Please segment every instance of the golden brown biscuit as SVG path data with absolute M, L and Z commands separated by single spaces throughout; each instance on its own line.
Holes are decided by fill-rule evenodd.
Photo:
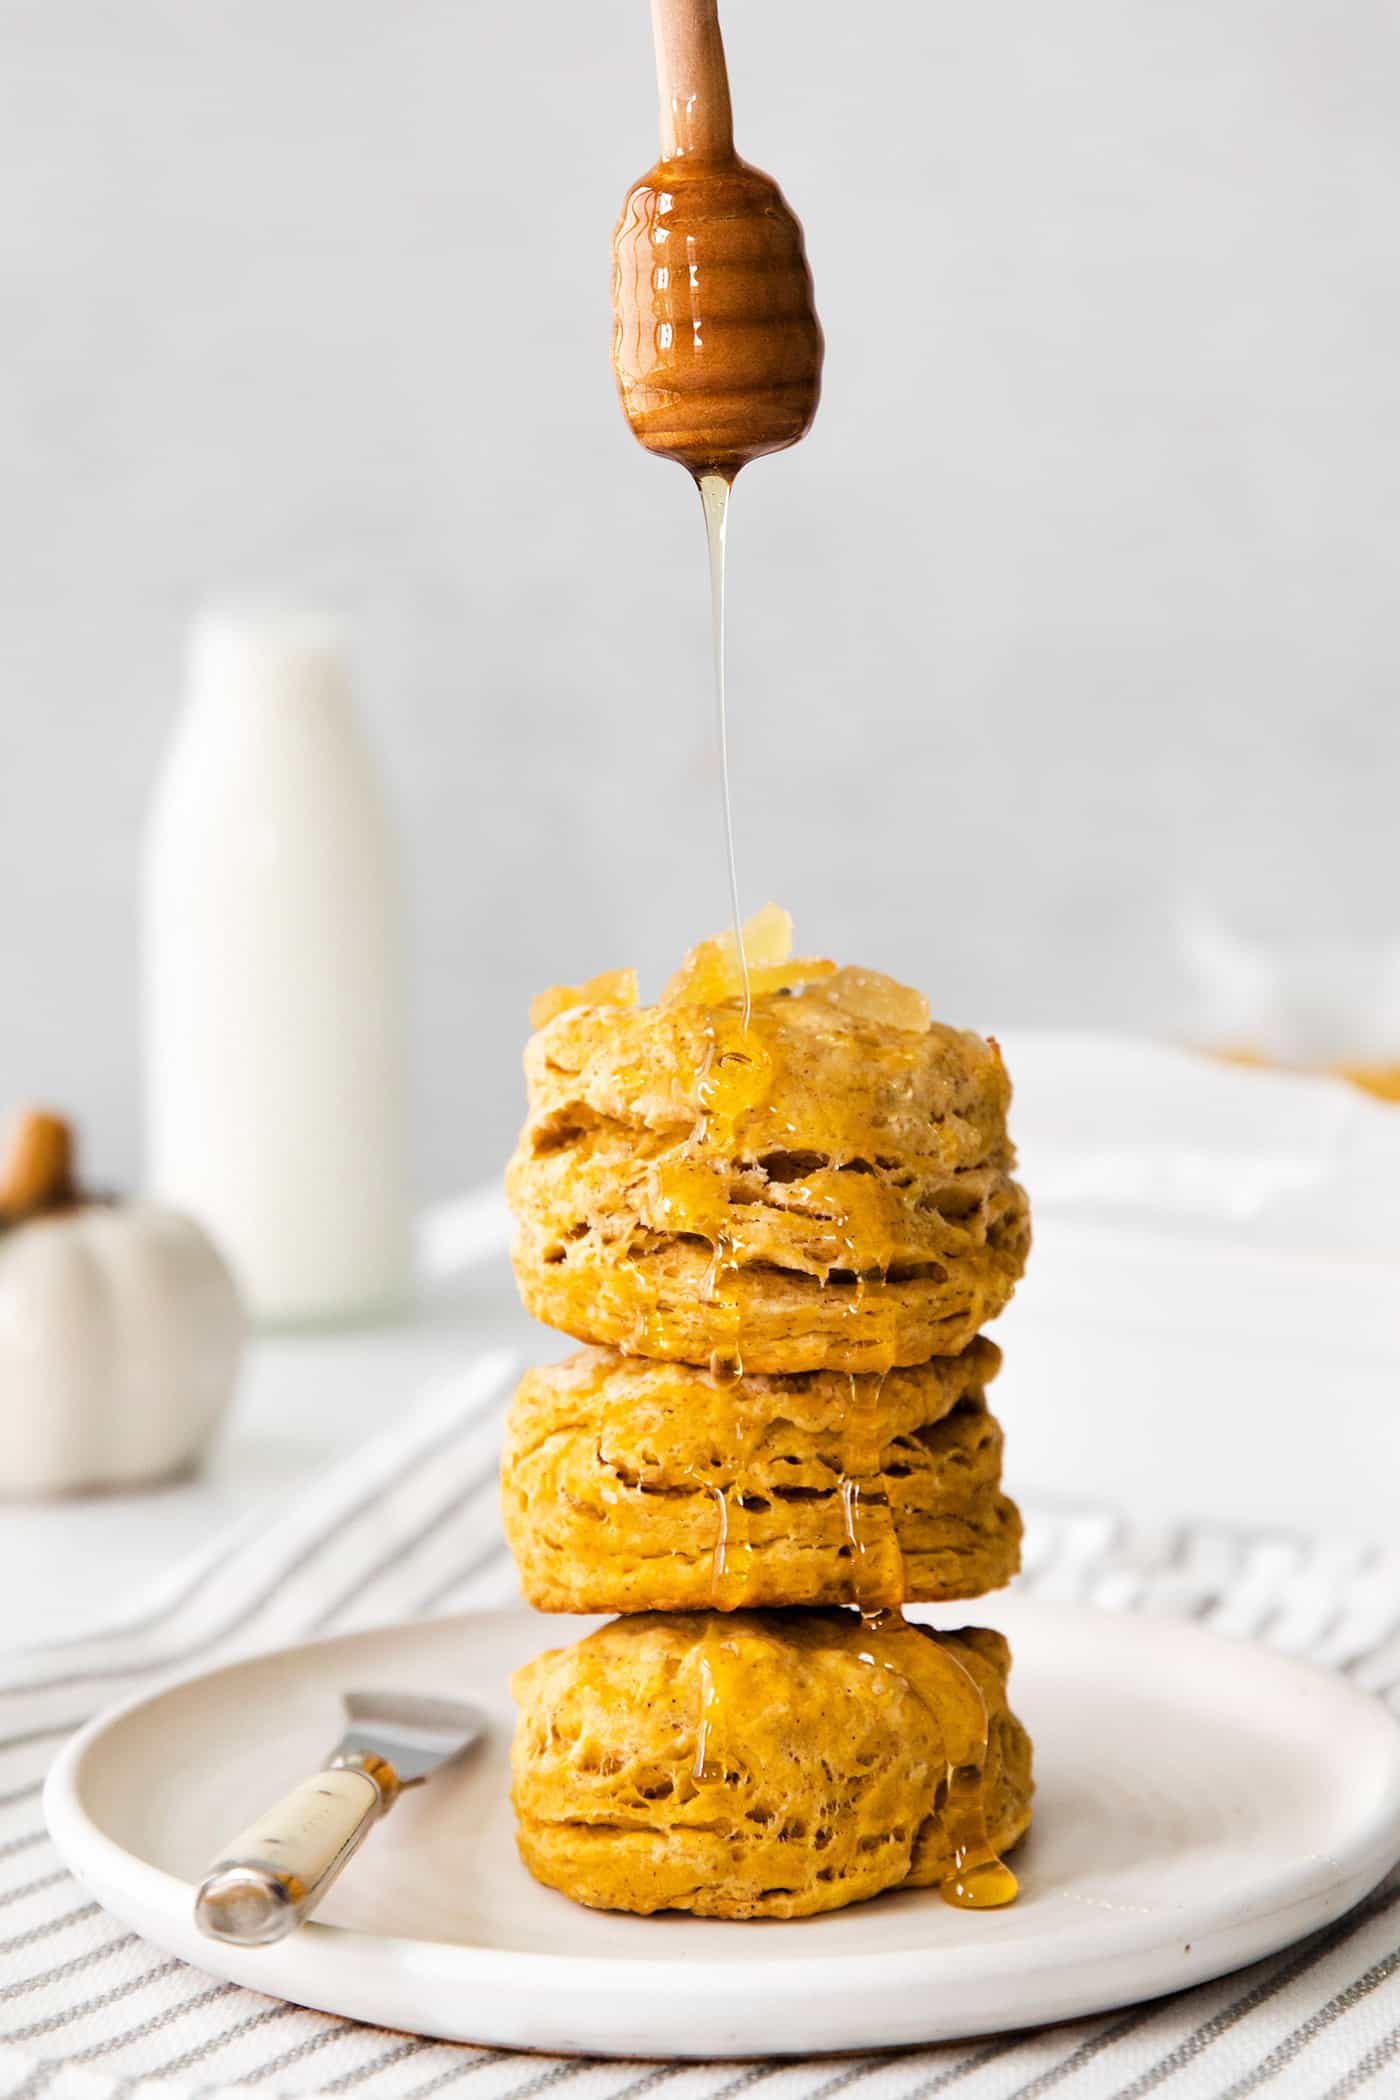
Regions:
M 989 1859 L 1013 1846 L 1030 1823 L 1030 1740 L 1005 1703 L 1009 1651 L 1001 1635 L 980 1629 L 937 1635 L 901 1620 L 872 1627 L 846 1611 L 640 1617 L 614 1621 L 570 1649 L 545 1654 L 515 1673 L 512 1689 L 522 1710 L 513 1748 L 513 1794 L 521 1856 L 533 1876 L 585 1905 L 645 1913 L 674 1908 L 724 1918 L 796 1917 L 843 1906 L 900 1885 L 939 1885 L 980 1903 L 1008 1900 L 1015 1882 Z
M 690 1365 L 647 1362 L 595 1347 L 525 1374 L 510 1410 L 502 1466 L 502 1515 L 526 1597 L 537 1609 L 582 1612 L 686 1611 L 845 1603 L 876 1607 L 973 1597 L 1007 1582 L 1018 1568 L 1021 1524 L 1014 1504 L 999 1491 L 1002 1435 L 982 1396 L 1000 1361 L 995 1345 L 981 1338 L 960 1355 L 878 1377 L 824 1372 L 723 1381 Z
M 637 1354 L 699 1363 L 739 1353 L 750 1372 L 870 1371 L 958 1353 L 1005 1304 L 1024 1265 L 1030 1229 L 1005 1125 L 1009 1086 L 996 1045 L 939 1024 L 902 1026 L 876 1015 L 905 1010 L 871 996 L 871 973 L 840 972 L 823 983 L 756 997 L 747 1031 L 738 1004 L 570 1005 L 532 1036 L 525 1055 L 531 1109 L 506 1181 L 519 1229 L 513 1258 L 527 1309 L 562 1332 Z

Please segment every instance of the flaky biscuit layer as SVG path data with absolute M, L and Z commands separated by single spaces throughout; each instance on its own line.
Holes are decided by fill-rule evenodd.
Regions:
M 512 1686 L 521 1711 L 513 1752 L 513 1796 L 522 1859 L 535 1877 L 587 1906 L 645 1913 L 674 1908 L 722 1918 L 796 1917 L 841 1907 L 893 1887 L 942 1884 L 954 1870 L 949 1771 L 966 1757 L 967 1694 L 986 1722 L 980 1799 L 992 1845 L 1004 1854 L 1029 1826 L 1031 1788 L 1030 1741 L 1006 1704 L 1009 1652 L 1002 1636 L 982 1629 L 936 1635 L 901 1621 L 889 1628 L 864 1626 L 852 1612 L 793 1612 L 735 1615 L 643 1616 L 614 1621 L 572 1648 L 545 1654 L 516 1673 Z
M 811 992 L 758 998 L 746 1031 L 734 1006 L 570 1007 L 533 1036 L 525 1054 L 531 1108 L 506 1180 L 518 1227 L 514 1258 L 521 1294 L 532 1313 L 565 1333 L 632 1353 L 702 1364 L 739 1346 L 746 1369 L 767 1374 L 830 1368 L 863 1372 L 959 1352 L 1006 1303 L 1027 1257 L 1030 1223 L 1005 1125 L 1010 1088 L 996 1047 L 963 1030 L 885 1026 Z
M 527 1600 L 541 1610 L 585 1612 L 685 1611 L 853 1603 L 869 1608 L 972 1597 L 1005 1584 L 1019 1567 L 1020 1519 L 1013 1503 L 1000 1492 L 1001 1433 L 982 1395 L 1000 1360 L 995 1346 L 981 1338 L 960 1355 L 878 1377 L 829 1372 L 723 1381 L 687 1364 L 646 1362 L 595 1347 L 524 1375 L 510 1410 L 502 1466 L 502 1515 Z

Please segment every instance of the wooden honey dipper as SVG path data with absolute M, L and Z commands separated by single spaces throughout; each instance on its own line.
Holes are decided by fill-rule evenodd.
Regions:
M 634 435 L 648 451 L 679 461 L 695 475 L 732 478 L 748 461 L 796 443 L 811 425 L 818 404 L 823 347 L 800 224 L 771 178 L 735 155 L 728 82 L 716 0 L 651 0 L 660 98 L 661 159 L 629 192 L 613 239 L 614 366 L 623 408 Z

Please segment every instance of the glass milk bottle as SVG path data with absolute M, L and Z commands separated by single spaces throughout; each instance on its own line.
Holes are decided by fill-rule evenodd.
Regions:
M 233 1263 L 255 1316 L 286 1325 L 370 1319 L 403 1306 L 410 1293 L 411 1260 L 406 1053 L 406 981 L 398 874 L 392 829 L 371 755 L 356 718 L 343 646 L 330 623 L 302 616 L 206 615 L 193 632 L 188 697 L 156 791 L 146 839 L 144 977 L 149 1177 L 157 1193 L 203 1220 Z

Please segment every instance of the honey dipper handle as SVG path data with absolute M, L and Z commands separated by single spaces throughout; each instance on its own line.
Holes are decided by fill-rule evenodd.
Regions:
M 660 102 L 661 158 L 725 161 L 733 158 L 732 113 L 723 45 L 716 0 L 651 0 Z

